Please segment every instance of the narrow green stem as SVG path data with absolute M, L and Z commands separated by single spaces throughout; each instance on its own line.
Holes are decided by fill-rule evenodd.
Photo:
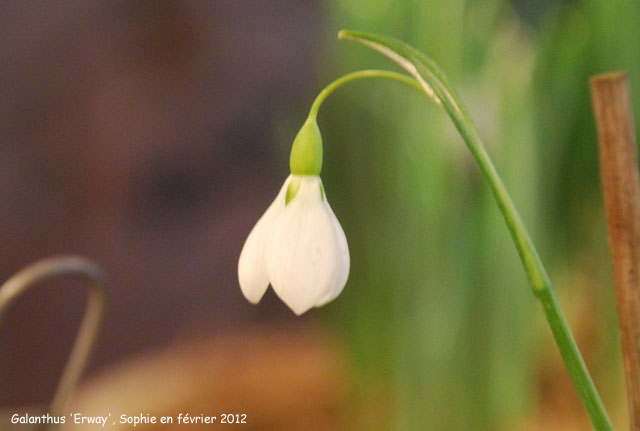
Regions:
M 396 39 L 354 31 L 344 30 L 339 33 L 339 38 L 354 40 L 376 50 L 390 58 L 410 73 L 420 85 L 427 95 L 447 112 L 469 148 L 489 186 L 507 225 L 525 269 L 534 294 L 539 299 L 555 340 L 572 380 L 592 423 L 597 431 L 613 431 L 613 426 L 586 366 L 552 288 L 551 283 L 534 245 L 506 189 L 481 140 L 469 113 L 462 100 L 436 63 L 414 48 Z M 338 80 L 325 89 L 330 93 L 334 85 L 339 87 Z M 312 108 L 313 116 L 318 111 Z M 325 94 L 320 100 L 319 104 L 326 96 Z
M 543 306 L 546 317 L 561 354 L 575 387 L 590 418 L 596 430 L 609 431 L 615 430 L 613 426 L 577 346 L 553 289 L 549 286 L 537 295 Z
M 424 90 L 416 80 L 407 75 L 395 72 L 383 70 L 368 69 L 349 73 L 335 80 L 328 85 L 318 94 L 311 107 L 309 116 L 315 119 L 321 105 L 330 94 L 338 88 L 347 83 L 355 80 L 367 78 L 384 78 L 393 80 L 410 86 L 424 93 Z
M 534 245 L 509 195 L 474 128 L 472 130 L 454 120 L 458 129 L 463 136 L 480 167 L 490 187 L 513 239 L 528 276 L 533 292 L 540 302 L 553 335 L 569 374 L 594 427 L 598 431 L 612 431 L 614 428 L 584 361 L 565 317 L 559 304 L 551 283 Z

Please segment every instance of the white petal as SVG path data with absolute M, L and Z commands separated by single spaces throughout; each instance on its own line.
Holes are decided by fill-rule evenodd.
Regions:
M 276 198 L 258 221 L 247 238 L 241 252 L 238 264 L 238 277 L 240 286 L 243 294 L 248 301 L 255 304 L 259 302 L 269 285 L 269 278 L 266 263 L 265 251 L 267 242 L 275 220 L 285 207 L 285 196 L 288 185 L 291 179 L 291 174 L 285 181 Z
M 280 214 L 274 224 L 267 245 L 267 267 L 271 283 L 276 293 L 296 314 L 300 315 L 315 305 L 319 299 L 331 294 L 334 290 L 340 267 L 336 257 L 340 248 L 331 211 L 322 198 L 320 177 L 314 176 L 301 176 L 299 190 L 293 199 Z
M 345 234 L 337 218 L 331 208 L 325 196 L 325 204 L 333 219 L 335 233 L 338 246 L 338 251 L 336 257 L 339 270 L 336 273 L 336 278 L 334 282 L 334 287 L 333 291 L 321 298 L 315 305 L 315 307 L 320 307 L 332 301 L 341 293 L 345 286 L 348 278 L 350 266 L 350 259 L 348 246 Z

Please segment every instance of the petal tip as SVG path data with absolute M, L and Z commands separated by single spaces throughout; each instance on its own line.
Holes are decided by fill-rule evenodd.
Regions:
M 293 311 L 296 316 L 300 316 L 308 311 L 312 308 L 312 306 L 298 307 L 294 307 L 288 304 L 286 305 Z
M 258 285 L 248 285 L 241 281 L 240 284 L 241 291 L 243 295 L 247 301 L 253 304 L 258 304 L 264 295 L 269 285 L 263 287 Z

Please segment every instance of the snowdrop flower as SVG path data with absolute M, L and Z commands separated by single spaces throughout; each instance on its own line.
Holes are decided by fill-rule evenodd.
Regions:
M 299 315 L 314 307 L 319 307 L 335 299 L 343 289 L 347 281 L 350 263 L 348 247 L 345 235 L 329 204 L 319 175 L 322 164 L 322 142 L 315 118 L 309 118 L 296 137 L 292 148 L 290 164 L 292 174 L 287 178 L 272 204 L 258 221 L 246 240 L 239 259 L 238 274 L 241 289 L 247 300 L 254 304 L 259 302 L 270 283 L 280 299 Z

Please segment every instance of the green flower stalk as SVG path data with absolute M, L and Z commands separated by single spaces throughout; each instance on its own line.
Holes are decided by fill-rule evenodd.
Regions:
M 343 29 L 339 34 L 338 38 L 354 40 L 378 51 L 388 57 L 409 72 L 420 85 L 426 94 L 446 111 L 463 138 L 486 179 L 506 223 L 522 261 L 534 294 L 541 304 L 557 345 L 577 391 L 593 425 L 597 431 L 612 431 L 613 426 L 585 364 L 555 294 L 548 276 L 539 256 L 501 179 L 482 143 L 481 139 L 466 107 L 445 75 L 433 61 L 414 48 L 396 39 Z

